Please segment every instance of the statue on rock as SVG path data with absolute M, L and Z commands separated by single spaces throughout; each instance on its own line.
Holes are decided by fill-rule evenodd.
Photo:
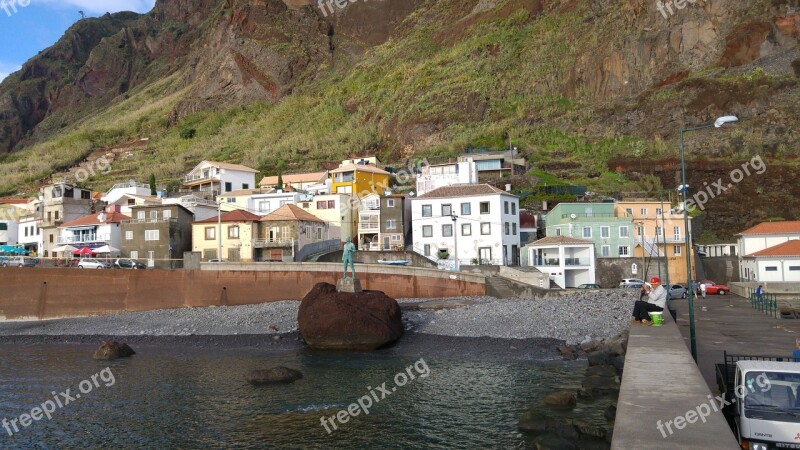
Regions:
M 352 239 L 347 236 L 346 243 L 344 246 L 342 259 L 344 266 L 344 270 L 342 279 L 347 279 L 347 268 L 349 263 L 352 270 L 352 275 L 351 279 L 355 279 L 354 255 L 356 251 L 355 244 L 352 243 Z

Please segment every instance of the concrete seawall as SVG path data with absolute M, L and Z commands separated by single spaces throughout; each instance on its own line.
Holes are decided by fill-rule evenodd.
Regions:
M 259 270 L 253 270 L 245 264 L 234 267 L 230 265 L 210 267 L 204 264 L 206 270 L 108 270 L 17 268 L 0 268 L 0 320 L 60 318 L 171 308 L 255 304 L 281 300 L 300 300 L 315 283 L 322 282 L 335 283 L 341 275 L 341 264 L 309 263 L 294 264 L 282 263 L 278 264 L 257 264 Z M 364 289 L 383 291 L 392 297 L 441 298 L 463 296 L 482 296 L 486 293 L 485 278 L 477 275 L 455 274 L 430 269 L 359 265 L 357 270 Z
M 665 325 L 660 327 L 632 325 L 628 345 L 613 435 L 612 449 L 626 450 L 631 449 L 699 448 L 706 449 L 735 449 L 740 448 L 722 413 L 712 411 L 702 422 L 698 417 L 698 408 L 703 411 L 712 409 L 709 397 L 714 398 L 693 359 L 676 324 L 669 313 L 665 313 Z

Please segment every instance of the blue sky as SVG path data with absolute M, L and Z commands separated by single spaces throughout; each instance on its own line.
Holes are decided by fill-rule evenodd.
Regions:
M 83 10 L 87 17 L 97 17 L 109 12 L 127 11 L 148 12 L 154 5 L 156 0 L 0 0 L 0 81 L 14 71 L 18 70 L 22 64 L 40 51 L 52 45 L 63 36 L 64 32 L 80 18 L 79 11 Z

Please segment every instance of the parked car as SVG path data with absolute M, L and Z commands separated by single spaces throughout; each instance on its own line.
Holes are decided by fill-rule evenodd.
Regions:
M 668 288 L 666 284 L 663 288 L 668 289 L 669 299 L 685 298 L 684 299 L 688 297 L 687 290 L 684 286 L 679 285 L 675 284 Z
M 93 269 L 111 269 L 111 264 L 105 261 L 92 258 L 85 258 L 81 259 L 77 266 L 80 269 L 86 268 Z
M 146 265 L 134 259 L 126 258 L 119 258 L 114 261 L 113 266 L 114 268 L 127 269 L 146 269 L 147 267 Z
M 222 263 L 227 261 L 223 259 L 222 259 L 210 259 L 206 262 L 213 263 Z
M 707 295 L 712 295 L 716 294 L 721 295 L 725 295 L 730 292 L 730 288 L 726 285 L 717 284 L 710 280 L 704 280 L 700 283 L 705 285 Z
M 618 287 L 620 288 L 627 289 L 640 289 L 643 287 L 644 283 L 639 284 L 635 283 L 633 283 L 627 284 L 623 282 L 624 283 L 620 283 Z
M 7 257 L 2 260 L 2 267 L 34 267 L 38 264 L 38 260 L 35 258 L 19 256 L 13 257 Z
M 628 279 L 623 279 L 620 283 L 620 285 L 638 285 L 640 288 L 643 284 L 644 286 L 645 281 L 641 279 L 633 278 L 626 278 Z
M 578 286 L 577 289 L 601 289 L 600 285 L 596 284 L 582 284 Z

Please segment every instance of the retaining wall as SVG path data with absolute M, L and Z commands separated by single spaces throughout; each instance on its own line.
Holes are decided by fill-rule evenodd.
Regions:
M 318 282 L 335 283 L 341 276 L 341 264 L 300 263 L 259 264 L 259 270 L 247 270 L 244 263 L 235 270 L 216 267 L 209 270 L 109 270 L 21 268 L 0 268 L 0 319 L 52 318 L 71 317 L 172 308 L 254 304 L 283 300 L 299 300 Z M 394 298 L 410 297 L 435 298 L 486 295 L 485 277 L 416 268 L 396 268 L 359 265 L 357 269 L 363 288 L 369 290 L 379 290 Z

